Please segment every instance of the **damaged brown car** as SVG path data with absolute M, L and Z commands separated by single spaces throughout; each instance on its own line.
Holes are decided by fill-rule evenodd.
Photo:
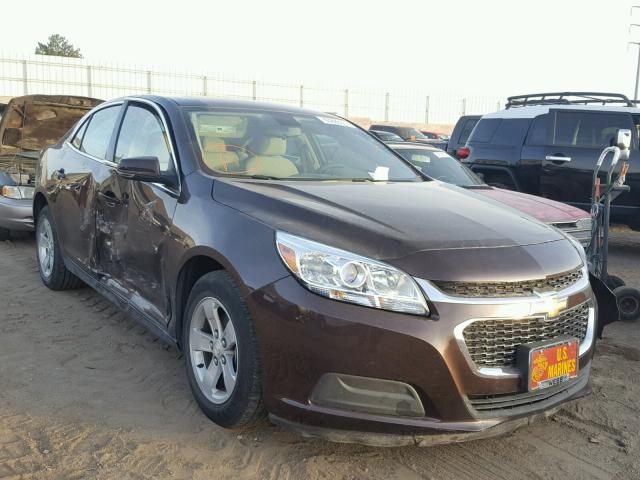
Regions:
M 558 230 L 458 187 L 432 180 L 367 132 L 338 116 L 290 107 L 242 101 L 146 96 L 114 100 L 94 108 L 66 137 L 42 152 L 34 199 L 38 264 L 43 282 L 53 290 L 73 288 L 85 281 L 157 334 L 182 348 L 191 391 L 205 415 L 224 427 L 252 426 L 265 410 L 274 423 L 304 434 L 379 445 L 441 443 L 500 434 L 587 394 L 596 333 L 616 316 L 598 305 L 581 245 Z
M 102 101 L 85 97 L 50 95 L 30 95 L 10 99 L 7 103 L 2 105 L 2 114 L 0 118 L 0 241 L 8 238 L 11 231 L 28 231 L 33 230 L 32 204 L 35 174 L 37 161 L 40 150 L 56 142 L 84 115 Z

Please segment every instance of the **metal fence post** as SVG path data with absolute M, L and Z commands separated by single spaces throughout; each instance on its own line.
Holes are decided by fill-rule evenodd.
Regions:
M 429 122 L 429 118 L 430 100 L 430 96 L 427 96 L 426 99 L 425 118 L 425 124 L 428 124 Z
M 86 68 L 87 86 L 87 93 L 89 97 L 93 97 L 92 86 L 92 69 L 90 65 L 89 64 Z
M 462 115 L 463 117 L 466 113 L 466 98 L 463 98 L 462 101 Z
M 303 100 L 303 85 L 300 85 L 299 98 L 299 105 L 302 109 L 304 101 Z
M 344 116 L 347 117 L 349 116 L 349 90 L 347 89 L 345 89 L 344 94 Z
M 256 91 L 257 93 L 257 87 L 255 79 L 253 82 L 252 80 L 252 99 L 255 101 L 257 98 Z
M 23 59 L 22 63 L 23 71 L 23 87 L 24 95 L 28 95 L 28 86 L 27 65 L 27 61 Z
M 202 90 L 203 96 L 207 96 L 208 92 L 207 90 L 208 82 L 207 76 L 206 75 L 202 77 L 202 83 L 203 81 Z
M 147 94 L 151 94 L 152 90 L 151 81 L 151 71 L 147 71 L 146 73 L 147 81 Z
M 388 91 L 385 95 L 385 103 L 384 120 L 387 121 L 389 120 L 389 93 Z

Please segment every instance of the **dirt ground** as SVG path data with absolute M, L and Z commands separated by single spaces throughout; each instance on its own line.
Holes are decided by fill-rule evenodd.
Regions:
M 640 479 L 640 324 L 614 324 L 605 331 L 605 339 L 598 345 L 593 374 L 594 393 L 548 419 L 500 438 L 447 446 L 426 448 L 410 447 L 388 449 L 336 444 L 302 438 L 266 424 L 249 434 L 240 435 L 217 427 L 200 413 L 189 392 L 180 351 L 161 342 L 88 288 L 70 292 L 49 292 L 40 282 L 36 268 L 33 239 L 29 237 L 0 243 L 0 478 L 7 479 L 236 479 L 500 479 Z M 640 286 L 640 234 L 617 229 L 612 248 L 612 270 L 632 285 Z

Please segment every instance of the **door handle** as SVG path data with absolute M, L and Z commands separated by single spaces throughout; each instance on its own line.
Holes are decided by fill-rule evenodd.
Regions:
M 544 160 L 555 162 L 562 162 L 562 163 L 571 161 L 571 157 L 562 156 L 554 155 L 547 155 Z
M 117 198 L 113 192 L 98 192 L 98 196 L 104 203 L 106 205 L 109 207 L 115 207 L 115 206 L 120 204 L 121 203 Z
M 59 181 L 60 180 L 66 179 L 66 176 L 64 168 L 61 168 L 55 171 L 54 172 L 54 173 Z

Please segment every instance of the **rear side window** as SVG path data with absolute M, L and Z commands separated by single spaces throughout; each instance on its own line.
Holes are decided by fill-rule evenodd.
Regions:
M 93 114 L 86 129 L 80 145 L 80 150 L 99 159 L 106 159 L 108 147 L 120 109 L 120 104 L 102 109 Z
M 491 140 L 498 127 L 502 121 L 501 119 L 481 119 L 477 124 L 470 135 L 469 140 L 471 142 L 487 143 Z
M 532 122 L 532 119 L 503 119 L 496 130 L 491 141 L 492 143 L 500 145 L 522 145 L 526 134 Z
M 547 125 L 548 115 L 544 114 L 546 115 L 541 115 L 535 118 L 532 124 L 528 134 L 526 144 L 529 145 L 539 146 L 547 144 Z
M 463 144 L 467 141 L 471 133 L 479 120 L 478 118 L 473 118 L 471 119 L 467 119 L 464 123 L 460 134 L 458 139 L 458 143 Z
M 171 164 L 171 157 L 166 136 L 160 120 L 155 113 L 141 106 L 129 105 L 127 108 L 117 142 L 114 162 L 119 163 L 122 158 L 126 158 L 146 156 L 153 156 L 158 158 L 161 170 L 167 172 Z
M 633 129 L 633 124 L 630 115 L 613 113 L 601 113 L 567 112 L 559 111 L 555 113 L 555 125 L 553 139 L 553 145 L 585 147 L 596 147 L 600 148 L 610 146 L 612 141 L 615 137 L 618 129 Z

